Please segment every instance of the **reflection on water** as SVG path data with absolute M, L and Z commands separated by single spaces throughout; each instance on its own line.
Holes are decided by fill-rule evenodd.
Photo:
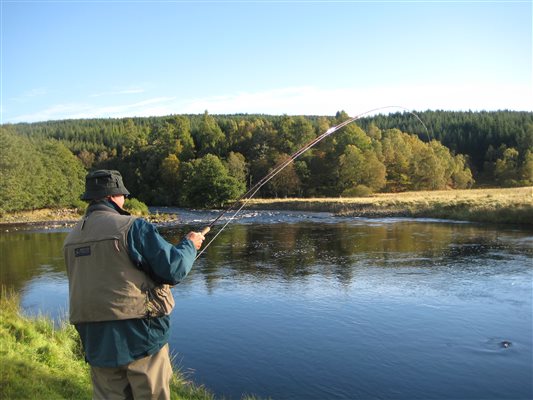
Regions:
M 277 279 L 294 280 L 313 274 L 325 275 L 344 284 L 349 285 L 360 267 L 385 268 L 394 268 L 397 274 L 432 274 L 438 269 L 462 266 L 471 269 L 478 265 L 483 265 L 485 259 L 505 261 L 506 258 L 529 257 L 533 256 L 533 238 L 524 238 L 524 232 L 507 232 L 503 234 L 497 231 L 464 224 L 422 223 L 409 221 L 392 223 L 351 224 L 347 222 L 335 224 L 308 223 L 290 224 L 283 223 L 266 225 L 230 225 L 203 255 L 200 269 L 208 285 L 214 285 L 218 279 L 226 279 L 229 273 L 233 273 L 232 279 L 256 279 L 260 281 L 273 276 Z M 186 229 L 182 227 L 179 231 L 168 230 L 164 233 L 172 240 L 178 240 Z M 487 268 L 486 273 L 492 274 L 497 272 Z M 417 272 L 419 267 L 423 268 L 424 272 Z
M 18 231 L 14 232 L 0 232 L 0 250 L 2 267 L 0 270 L 0 283 L 3 285 L 8 285 L 12 286 L 17 290 L 24 288 L 25 284 L 36 277 L 43 276 L 47 277 L 51 273 L 59 273 L 63 276 L 65 270 L 62 253 L 62 243 L 67 233 L 59 232 L 45 232 Z
M 239 398 L 243 392 L 276 399 L 373 398 L 412 399 L 439 398 L 474 398 L 501 399 L 532 398 L 532 275 L 533 237 L 531 232 L 460 223 L 395 219 L 375 220 L 335 218 L 325 213 L 250 212 L 242 215 L 223 232 L 201 257 L 187 279 L 172 290 L 178 303 L 172 318 L 171 346 L 182 369 L 193 372 L 190 378 L 229 398 Z M 22 293 L 23 304 L 28 312 L 46 312 L 58 318 L 65 310 L 68 292 L 61 250 L 65 232 L 12 232 L 0 234 L 2 268 L 0 278 L 2 284 L 12 285 Z M 203 227 L 216 213 L 181 212 L 182 226 L 160 228 L 169 241 L 177 241 L 192 227 Z

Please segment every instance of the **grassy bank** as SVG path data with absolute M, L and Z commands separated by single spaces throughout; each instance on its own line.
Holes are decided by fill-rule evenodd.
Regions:
M 59 328 L 55 328 L 53 321 L 46 317 L 30 318 L 21 315 L 18 297 L 12 293 L 2 288 L 0 304 L 0 399 L 91 399 L 92 393 L 88 366 L 84 361 L 77 333 L 72 325 L 64 324 Z M 183 378 L 179 373 L 175 373 L 171 385 L 172 399 L 195 399 L 199 400 L 214 399 L 213 395 L 204 388 L 195 386 Z
M 374 194 L 368 197 L 340 198 L 297 198 L 275 199 L 251 199 L 245 206 L 249 209 L 265 209 L 333 212 L 338 215 L 366 217 L 398 217 L 437 218 L 480 222 L 522 224 L 533 225 L 533 187 L 521 187 L 521 188 L 430 191 Z M 81 218 L 77 209 L 43 209 L 39 210 L 0 214 L 0 224 L 31 224 L 46 223 L 50 227 L 72 224 Z M 153 214 L 143 216 L 153 223 L 171 223 L 176 221 L 176 216 L 169 214 Z
M 50 222 L 54 222 L 57 224 L 65 224 L 72 223 L 80 219 L 82 214 L 76 208 L 44 208 L 46 209 L 31 210 L 25 211 L 5 212 L 0 215 L 0 223 L 5 224 L 22 224 L 29 223 Z
M 524 187 L 520 188 L 496 189 L 480 189 L 437 191 L 428 191 L 397 193 L 376 194 L 369 197 L 349 198 L 276 199 L 251 199 L 246 208 L 265 209 L 273 209 L 332 212 L 338 215 L 366 217 L 400 217 L 437 218 L 481 222 L 522 224 L 533 225 L 533 187 Z
M 0 214 L 0 223 L 7 226 L 14 225 L 22 225 L 27 224 L 44 225 L 48 228 L 55 228 L 71 226 L 77 222 L 84 215 L 84 210 L 65 208 L 54 209 L 52 208 L 44 209 L 12 212 Z M 147 210 L 146 213 L 140 213 L 132 212 L 132 214 L 141 216 L 153 223 L 171 223 L 176 220 L 176 216 L 169 214 L 148 214 Z

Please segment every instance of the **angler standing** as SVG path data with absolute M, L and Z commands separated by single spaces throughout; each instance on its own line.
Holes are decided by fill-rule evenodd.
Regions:
M 70 322 L 74 324 L 81 338 L 86 360 L 90 364 L 94 399 L 170 399 L 169 383 L 172 373 L 168 347 L 170 320 L 169 315 L 175 305 L 170 286 L 180 282 L 189 272 L 204 239 L 202 233 L 190 232 L 176 245 L 172 245 L 162 238 L 154 226 L 142 219 L 132 216 L 122 208 L 129 191 L 125 188 L 120 172 L 112 170 L 98 170 L 88 174 L 82 199 L 90 202 L 85 215 L 67 236 L 64 243 L 64 252 L 69 282 Z

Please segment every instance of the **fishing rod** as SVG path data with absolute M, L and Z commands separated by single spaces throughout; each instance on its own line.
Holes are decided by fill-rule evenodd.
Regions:
M 413 112 L 401 106 L 385 106 L 366 111 L 344 121 L 335 126 L 331 127 L 326 131 L 309 142 L 291 155 L 284 161 L 279 164 L 241 196 L 232 204 L 221 212 L 210 224 L 202 229 L 201 234 L 206 235 L 217 222 L 225 215 L 231 211 L 236 210 L 233 214 L 196 256 L 196 260 L 209 246 L 246 205 L 261 188 L 301 155 L 305 152 L 330 135 L 364 116 L 374 112 L 389 108 L 397 108 L 405 110 L 415 117 L 422 125 L 425 129 L 428 136 L 428 140 L 430 140 L 429 130 L 420 118 Z

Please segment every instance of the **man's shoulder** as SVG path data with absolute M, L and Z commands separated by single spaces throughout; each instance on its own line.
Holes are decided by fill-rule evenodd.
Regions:
M 134 218 L 129 229 L 129 236 L 143 237 L 157 233 L 158 233 L 156 226 L 148 221 L 141 217 L 134 217 Z

